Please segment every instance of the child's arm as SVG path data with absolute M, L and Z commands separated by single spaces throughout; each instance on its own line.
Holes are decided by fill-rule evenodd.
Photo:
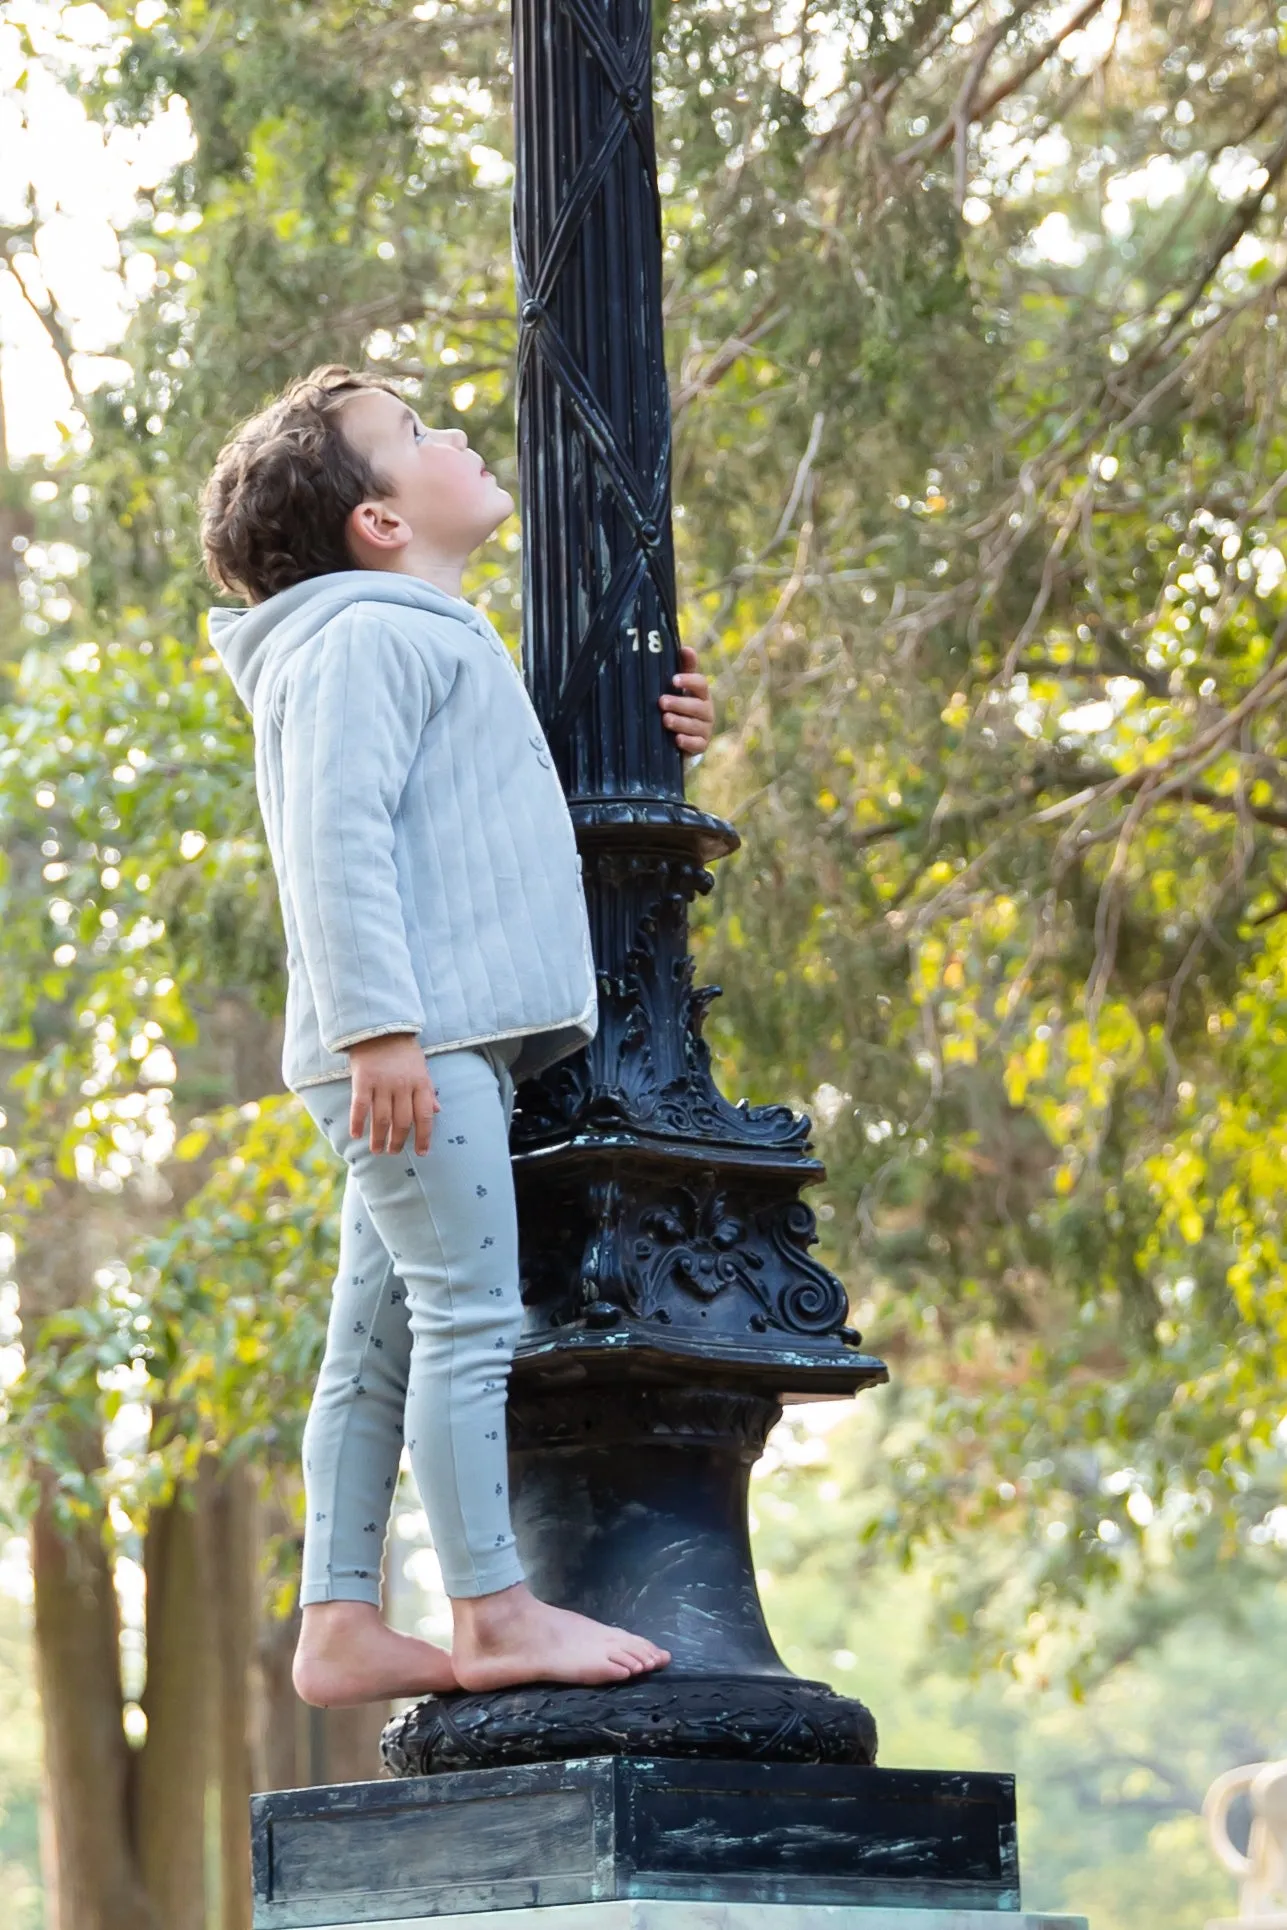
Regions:
M 393 815 L 433 705 L 430 678 L 416 649 L 380 619 L 348 611 L 301 651 L 290 672 L 282 724 L 284 865 L 304 962 L 326 1050 L 342 1054 L 365 1042 L 406 1033 L 417 1039 L 425 1019 L 407 936 L 394 856 Z
M 714 727 L 714 708 L 707 677 L 696 669 L 697 655 L 691 646 L 681 645 L 681 668 L 672 681 L 680 695 L 665 694 L 659 699 L 666 727 L 674 733 L 679 749 L 688 757 L 700 756 L 708 746 Z

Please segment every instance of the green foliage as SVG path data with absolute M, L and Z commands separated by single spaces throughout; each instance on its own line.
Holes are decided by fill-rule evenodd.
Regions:
M 341 1172 L 296 1101 L 288 1097 L 249 1103 L 190 1130 L 174 1151 L 181 1162 L 217 1153 L 210 1177 L 164 1234 L 139 1244 L 127 1265 L 102 1270 L 93 1296 L 44 1320 L 11 1399 L 3 1447 L 17 1520 L 34 1505 L 34 1470 L 56 1470 L 55 1503 L 69 1519 L 102 1519 L 117 1537 L 193 1477 L 202 1454 L 251 1462 L 264 1482 L 292 1488 L 307 1400 L 320 1361 L 333 1265 Z M 127 1409 L 151 1418 L 143 1439 L 104 1457 L 97 1445 Z
M 815 144 L 801 178 L 825 257 L 850 248 L 862 294 L 833 315 L 802 300 L 812 349 L 793 354 L 784 322 L 681 419 L 688 450 L 721 440 L 705 501 L 683 468 L 690 606 L 702 608 L 729 724 L 703 771 L 703 796 L 745 832 L 706 909 L 702 963 L 728 990 L 710 1030 L 737 1087 L 815 1105 L 831 1177 L 824 1197 L 823 1250 L 847 1278 L 872 1343 L 933 1397 L 903 1400 L 887 1441 L 890 1530 L 905 1540 L 989 1525 L 1034 1535 L 1006 1607 L 1066 1605 L 1114 1571 L 1140 1573 L 1148 1537 L 1175 1547 L 1218 1533 L 1226 1550 L 1274 1542 L 1283 1502 L 1281 1176 L 1282 783 L 1281 218 L 1264 193 L 1284 166 L 1273 92 L 1279 41 L 1256 22 L 1232 87 L 1233 7 L 1216 32 L 1186 14 L 1133 15 L 1090 84 L 1059 97 L 1060 66 L 1042 67 L 955 177 L 909 174 L 907 158 L 943 124 L 934 68 L 899 67 L 888 115 L 855 113 L 849 136 Z M 887 275 L 894 354 L 847 388 L 829 357 L 866 352 L 862 300 Z M 805 282 L 802 253 L 758 274 L 728 334 Z M 1124 188 L 1147 175 L 1183 188 L 1159 205 Z M 722 571 L 709 570 L 706 530 L 736 530 Z M 734 438 L 736 382 L 758 399 Z M 1058 138 L 1033 137 L 1057 103 Z M 955 250 L 934 252 L 936 217 Z M 827 222 L 825 181 L 844 209 Z M 779 477 L 776 501 L 752 472 Z
M 863 1532 L 877 1498 L 881 1445 L 869 1413 L 847 1419 L 820 1438 L 793 1411 L 772 1438 L 766 1467 L 752 1485 L 756 1559 L 771 1627 L 790 1667 L 866 1699 L 878 1717 L 881 1761 L 889 1766 L 983 1768 L 1017 1773 L 1022 1876 L 1025 1907 L 1086 1915 L 1096 1930 L 1203 1930 L 1208 1918 L 1231 1914 L 1234 1890 L 1207 1847 L 1198 1810 L 1216 1769 L 1279 1756 L 1287 1749 L 1287 1696 L 1272 1663 L 1287 1638 L 1287 1591 L 1281 1578 L 1230 1567 L 1213 1548 L 1173 1584 L 1172 1614 L 1145 1618 L 1133 1577 L 1100 1587 L 1090 1611 L 1099 1635 L 1098 1675 L 1071 1690 L 1064 1686 L 1080 1645 L 1051 1615 L 1027 1631 L 1013 1673 L 978 1669 L 979 1648 L 944 1610 L 959 1599 L 958 1579 L 932 1558 L 899 1575 L 873 1551 Z M 1000 1568 L 996 1543 L 976 1534 L 971 1547 Z
M 745 834 L 702 916 L 702 965 L 728 987 L 710 1028 L 730 1089 L 812 1105 L 832 1177 L 822 1201 L 824 1246 L 896 1376 L 871 1539 L 901 1548 L 972 1534 L 955 1612 L 972 1639 L 1009 1656 L 1034 1613 L 1077 1626 L 1116 1576 L 1151 1599 L 1192 1554 L 1274 1562 L 1282 1526 L 1284 885 L 1281 237 L 1281 27 L 1250 2 L 1092 11 L 1079 35 L 1062 7 L 844 6 L 791 21 L 769 4 L 696 10 L 659 11 L 656 50 L 681 572 L 687 630 L 715 674 L 726 728 L 701 773 L 701 796 Z M 90 446 L 69 448 L 34 506 L 0 738 L 8 1194 L 30 1366 L 11 1396 L 18 1454 L 51 1458 L 74 1504 L 102 1502 L 101 1440 L 124 1377 L 158 1418 L 143 1466 L 163 1485 L 183 1453 L 284 1451 L 297 1427 L 317 1332 L 333 1195 L 267 1062 L 246 1073 L 241 1036 L 279 1014 L 282 992 L 275 896 L 255 815 L 248 724 L 202 643 L 196 499 L 222 436 L 288 376 L 323 358 L 368 359 L 497 454 L 512 440 L 508 75 L 503 23 L 475 3 L 208 6 L 179 0 L 146 29 L 120 0 L 113 58 L 80 86 L 108 123 L 136 124 L 177 95 L 195 129 L 195 154 L 143 202 L 121 245 L 156 268 L 122 348 L 130 376 L 85 401 Z M 484 559 L 473 588 L 513 637 L 518 589 L 512 535 Z M 224 1134 L 189 1159 L 172 1150 L 208 1114 Z M 254 1120 L 221 1108 L 264 1097 Z
M 1018 1767 L 1030 1901 L 1091 1912 L 1098 1930 L 1192 1930 L 1229 1900 L 1197 1840 L 1196 1802 L 1217 1769 L 1287 1746 L 1287 1712 L 1263 1660 L 1283 1649 L 1287 880 L 1283 726 L 1285 602 L 1281 8 L 1191 0 L 1092 9 L 1078 34 L 1064 5 L 846 0 L 826 11 L 668 2 L 655 18 L 679 553 L 686 631 L 714 675 L 725 728 L 702 767 L 698 793 L 744 835 L 702 913 L 701 966 L 727 988 L 709 1028 L 729 1091 L 810 1106 L 831 1175 L 819 1198 L 823 1247 L 896 1381 L 831 1438 L 827 1465 L 777 1466 L 755 1488 L 766 1599 L 790 1663 L 870 1695 L 888 1760 Z M 142 201 L 120 244 L 155 279 L 121 346 L 129 376 L 83 400 L 90 434 L 38 477 L 4 476 L 0 523 L 25 543 L 0 642 L 0 1073 L 8 1122 L 2 1168 L 27 1366 L 5 1397 L 6 1486 L 29 1502 L 34 1471 L 54 1469 L 60 1507 L 127 1538 L 205 1451 L 245 1458 L 287 1484 L 323 1329 L 339 1175 L 275 1076 L 282 985 L 276 902 L 255 808 L 249 725 L 205 648 L 196 525 L 200 484 L 226 431 L 292 375 L 323 359 L 369 360 L 514 470 L 506 22 L 478 0 L 173 3 L 146 29 L 126 0 L 106 0 L 116 48 L 78 87 L 107 124 L 139 125 L 176 95 L 195 130 L 193 157 Z M 512 535 L 483 558 L 472 589 L 513 639 L 520 595 Z M 31 1866 L 30 1796 L 10 1798 L 0 1761 L 0 1856 Z

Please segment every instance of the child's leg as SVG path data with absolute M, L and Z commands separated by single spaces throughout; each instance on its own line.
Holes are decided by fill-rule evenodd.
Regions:
M 522 1323 L 517 1266 L 517 1230 L 505 1111 L 496 1072 L 486 1056 L 472 1049 L 436 1055 L 429 1062 L 439 1103 L 429 1153 L 371 1154 L 368 1141 L 350 1139 L 347 1103 L 321 1106 L 307 1090 L 303 1098 L 349 1165 L 354 1194 L 363 1205 L 353 1224 L 357 1239 L 373 1229 L 387 1251 L 389 1278 L 376 1295 L 347 1280 L 346 1294 L 366 1293 L 363 1309 L 350 1324 L 368 1327 L 366 1334 L 345 1335 L 338 1371 L 347 1414 L 378 1420 L 379 1396 L 368 1375 L 375 1342 L 394 1315 L 409 1333 L 409 1373 L 405 1383 L 405 1439 L 449 1596 L 492 1594 L 523 1579 L 509 1518 L 505 1412 L 509 1365 Z M 359 1422 L 348 1421 L 354 1453 L 369 1452 Z M 351 1598 L 361 1598 L 360 1577 L 345 1586 Z M 382 1477 L 372 1454 L 368 1484 Z
M 350 1171 L 341 1212 L 340 1253 L 323 1361 L 303 1436 L 306 1505 L 301 1606 L 339 1600 L 379 1604 L 381 1559 L 398 1470 L 411 1343 L 403 1289 Z M 336 1091 L 328 1109 L 348 1106 L 348 1082 Z
M 388 1629 L 380 1614 L 380 1566 L 399 1469 L 411 1342 L 405 1291 L 350 1172 L 341 1212 L 340 1256 L 328 1326 L 326 1349 L 304 1434 L 306 1507 L 301 1602 L 304 1616 L 294 1672 L 297 1690 L 305 1700 L 322 1705 L 352 1704 L 455 1687 L 449 1656 L 431 1645 Z M 317 1089 L 319 1121 L 347 1115 L 350 1093 L 348 1082 Z

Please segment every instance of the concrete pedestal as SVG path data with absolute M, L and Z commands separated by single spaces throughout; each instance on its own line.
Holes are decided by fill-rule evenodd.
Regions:
M 771 1905 L 632 1900 L 562 1907 L 492 1911 L 442 1917 L 392 1920 L 363 1926 L 363 1930 L 1001 1930 L 1085 1930 L 1085 1918 L 1028 1913 L 996 1915 L 990 1912 L 809 1905 Z M 346 1930 L 338 1924 L 325 1930 Z
M 270 1794 L 253 1798 L 254 1930 L 426 1929 L 575 1930 L 993 1930 L 1054 1930 L 1055 1920 L 1021 1916 L 1012 1778 L 1003 1775 L 772 1763 L 601 1757 Z

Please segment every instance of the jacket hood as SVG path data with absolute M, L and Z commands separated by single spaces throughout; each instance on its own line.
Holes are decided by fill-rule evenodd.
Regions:
M 392 604 L 464 623 L 488 635 L 492 626 L 472 605 L 419 578 L 385 571 L 354 570 L 313 577 L 259 604 L 245 608 L 212 607 L 208 613 L 208 635 L 245 707 L 253 712 L 255 692 L 266 664 L 281 652 L 305 643 L 348 606 L 358 603 Z

